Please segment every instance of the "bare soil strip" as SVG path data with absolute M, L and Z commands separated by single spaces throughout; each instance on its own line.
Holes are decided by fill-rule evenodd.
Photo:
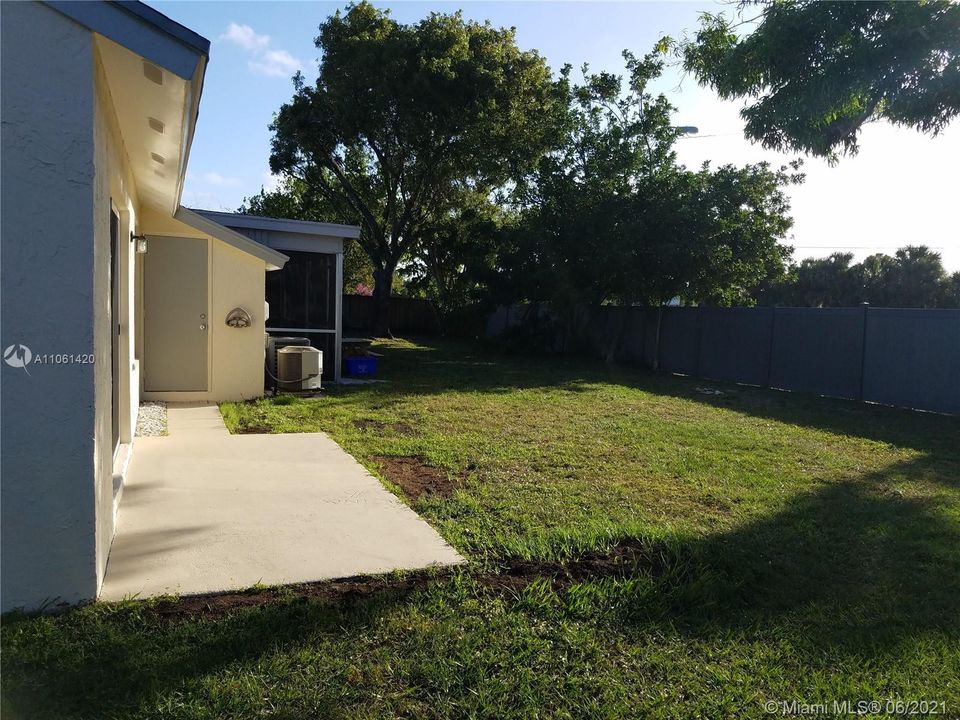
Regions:
M 294 598 L 344 606 L 362 600 L 404 596 L 450 577 L 457 570 L 435 571 L 414 571 L 398 578 L 389 576 L 360 576 L 337 580 L 270 588 L 192 596 L 159 601 L 148 610 L 149 614 L 165 620 L 215 619 L 245 608 L 265 606 Z M 656 575 L 664 569 L 664 559 L 658 548 L 652 548 L 637 541 L 630 541 L 613 546 L 609 551 L 588 553 L 569 561 L 538 561 L 516 558 L 506 559 L 500 563 L 499 571 L 474 573 L 471 578 L 482 586 L 498 592 L 519 592 L 539 578 L 547 579 L 555 590 L 561 591 L 580 583 L 606 578 L 623 578 L 642 573 Z

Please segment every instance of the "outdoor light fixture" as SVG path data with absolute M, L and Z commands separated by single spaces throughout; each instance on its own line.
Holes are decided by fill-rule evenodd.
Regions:
M 244 309 L 240 307 L 236 307 L 229 312 L 225 321 L 226 325 L 236 328 L 244 328 L 251 327 L 252 323 L 252 319 L 249 313 Z
M 135 235 L 131 233 L 131 242 L 136 242 L 136 252 L 139 254 L 147 254 L 147 237 L 144 235 Z

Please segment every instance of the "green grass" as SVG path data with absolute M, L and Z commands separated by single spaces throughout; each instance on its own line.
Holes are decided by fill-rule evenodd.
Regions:
M 288 594 L 277 604 L 239 611 L 224 618 L 160 621 L 141 603 L 90 606 L 55 617 L 7 616 L 3 624 L 3 717 L 177 718 L 762 717 L 766 700 L 943 700 L 949 717 L 960 714 L 960 419 L 576 362 L 502 357 L 451 344 L 420 345 L 400 341 L 382 344 L 385 383 L 337 390 L 314 400 L 272 400 L 222 406 L 229 427 L 267 426 L 277 432 L 326 431 L 376 474 L 378 455 L 414 455 L 450 473 L 459 486 L 450 498 L 428 497 L 410 503 L 471 561 L 469 566 L 426 588 L 330 605 Z M 663 571 L 589 580 L 556 590 L 544 579 L 515 592 L 492 589 L 478 578 L 511 557 L 561 563 L 626 540 L 641 541 L 665 560 Z

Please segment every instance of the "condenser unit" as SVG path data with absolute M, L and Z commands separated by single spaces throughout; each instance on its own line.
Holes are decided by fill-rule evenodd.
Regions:
M 323 353 L 314 347 L 288 346 L 277 350 L 277 358 L 278 376 L 281 389 L 319 390 L 321 386 L 321 378 L 323 367 Z
M 266 335 L 266 368 L 265 387 L 276 390 L 278 387 L 278 351 L 284 347 L 293 346 L 299 346 L 306 347 L 310 346 L 309 338 L 303 337 L 275 336 Z

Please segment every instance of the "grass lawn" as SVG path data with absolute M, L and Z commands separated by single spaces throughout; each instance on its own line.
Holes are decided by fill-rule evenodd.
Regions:
M 469 559 L 469 566 L 423 583 L 387 577 L 369 591 L 327 600 L 284 588 L 268 595 L 274 601 L 217 615 L 164 616 L 156 602 L 89 606 L 54 617 L 5 617 L 2 639 L 3 718 L 43 718 L 394 718 L 762 717 L 767 701 L 930 700 L 942 715 L 960 718 L 960 419 L 674 377 L 597 364 L 485 355 L 462 345 L 382 343 L 384 383 L 335 390 L 313 400 L 285 398 L 222 407 L 231 430 L 326 431 L 403 497 Z M 429 479 L 425 486 L 409 482 L 418 473 Z

